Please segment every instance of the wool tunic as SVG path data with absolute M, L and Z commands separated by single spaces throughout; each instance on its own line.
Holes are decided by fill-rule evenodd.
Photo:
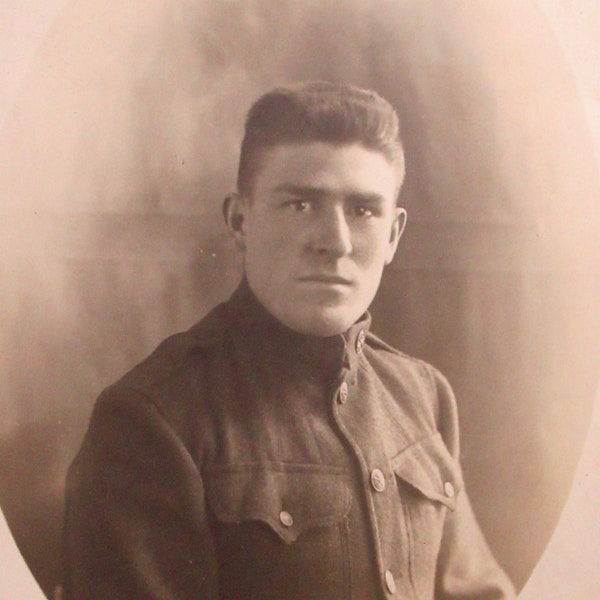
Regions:
M 262 307 L 244 280 L 228 302 L 219 305 L 191 329 L 166 339 L 153 354 L 101 394 L 95 406 L 83 445 L 68 473 L 64 538 L 64 583 L 66 599 L 237 600 L 513 599 L 513 587 L 493 558 L 473 515 L 461 475 L 456 404 L 450 385 L 437 370 L 388 346 L 369 331 L 371 319 L 368 312 L 344 334 L 323 338 L 302 335 L 283 326 Z

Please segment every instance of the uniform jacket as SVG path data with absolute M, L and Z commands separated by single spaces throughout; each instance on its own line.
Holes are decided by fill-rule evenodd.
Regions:
M 244 281 L 232 297 L 187 332 L 169 338 L 146 360 L 102 393 L 96 404 L 84 443 L 68 473 L 64 538 L 66 599 L 241 600 L 505 599 L 514 597 L 511 584 L 493 559 L 472 513 L 460 471 L 456 404 L 448 383 L 434 368 L 393 349 L 370 333 L 368 313 L 344 334 L 328 338 L 305 337 L 288 329 L 264 311 Z

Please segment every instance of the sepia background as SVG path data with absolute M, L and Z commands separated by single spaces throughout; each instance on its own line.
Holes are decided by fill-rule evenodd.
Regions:
M 599 370 L 600 315 L 599 184 L 595 150 L 600 147 L 600 9 L 593 0 L 344 0 L 249 0 L 129 0 L 74 0 L 55 3 L 56 11 L 36 49 L 14 57 L 22 63 L 22 76 L 0 101 L 0 323 L 0 504 L 21 552 L 45 591 L 60 580 L 60 535 L 64 474 L 81 441 L 94 399 L 101 390 L 152 350 L 166 335 L 189 326 L 236 287 L 240 263 L 221 223 L 220 206 L 234 179 L 245 109 L 256 96 L 277 84 L 304 78 L 345 81 L 377 89 L 397 107 L 403 124 L 408 173 L 402 196 L 410 223 L 373 307 L 375 331 L 402 350 L 432 362 L 448 376 L 458 396 L 462 431 L 462 463 L 473 504 L 490 545 L 519 588 L 524 584 L 548 542 L 565 503 L 591 417 Z

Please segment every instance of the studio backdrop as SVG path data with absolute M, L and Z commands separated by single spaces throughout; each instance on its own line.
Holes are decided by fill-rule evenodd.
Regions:
M 462 434 L 462 461 L 472 502 L 491 547 L 518 587 L 522 586 L 546 545 L 562 510 L 587 429 L 598 373 L 600 329 L 598 175 L 575 87 L 552 31 L 535 5 L 530 1 L 390 0 L 255 0 L 248 2 L 213 0 L 74 0 L 68 4 L 37 54 L 0 137 L 1 220 L 0 291 L 2 295 L 0 341 L 0 503 L 20 549 L 46 592 L 60 581 L 60 536 L 65 472 L 81 442 L 97 393 L 149 353 L 166 335 L 188 327 L 236 287 L 241 265 L 221 220 L 221 200 L 233 187 L 245 112 L 251 100 L 275 85 L 301 79 L 342 81 L 376 89 L 397 107 L 402 121 L 408 172 L 401 199 L 409 214 L 408 227 L 373 308 L 375 332 L 400 349 L 431 362 L 447 375 L 458 397 Z

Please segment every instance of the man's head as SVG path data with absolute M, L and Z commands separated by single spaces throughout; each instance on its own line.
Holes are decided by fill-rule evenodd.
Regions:
M 305 334 L 327 336 L 343 332 L 355 322 L 369 306 L 378 288 L 383 268 L 392 259 L 405 223 L 406 212 L 395 204 L 404 173 L 404 162 L 397 115 L 389 103 L 373 92 L 350 86 L 321 82 L 310 82 L 274 90 L 261 97 L 249 110 L 241 153 L 238 177 L 238 193 L 229 197 L 224 208 L 228 226 L 244 256 L 244 268 L 250 287 L 266 309 L 288 327 Z

